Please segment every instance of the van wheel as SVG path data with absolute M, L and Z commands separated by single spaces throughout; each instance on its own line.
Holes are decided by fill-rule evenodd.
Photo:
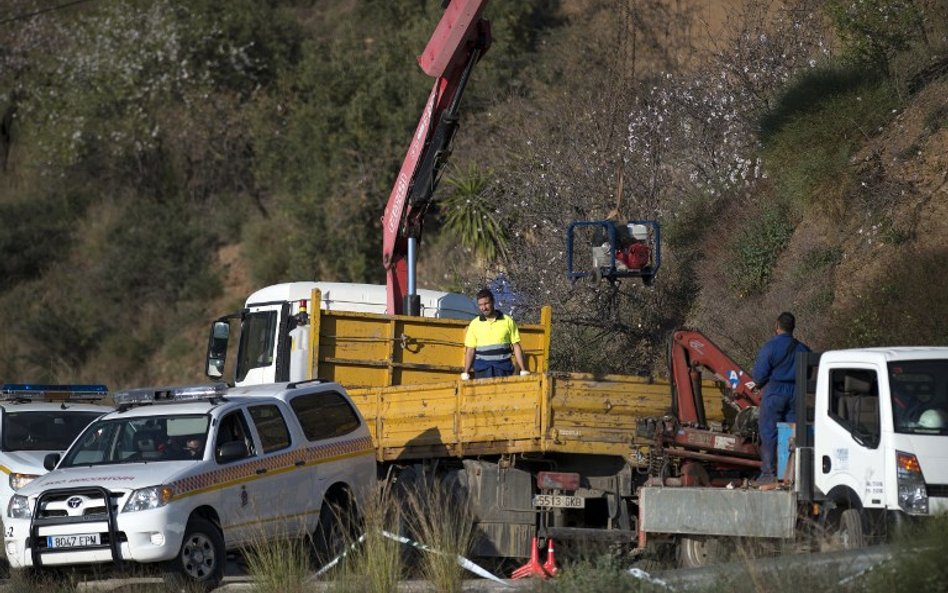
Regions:
M 861 548 L 866 546 L 866 537 L 863 522 L 863 517 L 861 512 L 857 509 L 850 508 L 843 511 L 840 516 L 837 531 L 835 535 L 841 549 L 848 550 Z
M 198 517 L 192 517 L 188 523 L 178 556 L 167 563 L 164 577 L 168 585 L 176 589 L 184 588 L 189 590 L 193 587 L 206 591 L 215 588 L 222 581 L 225 561 L 225 550 L 223 537 L 219 529 L 208 520 Z

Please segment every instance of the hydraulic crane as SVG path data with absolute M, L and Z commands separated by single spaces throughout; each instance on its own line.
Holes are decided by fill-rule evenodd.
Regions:
M 757 423 L 757 411 L 760 405 L 760 397 L 752 377 L 700 331 L 691 329 L 674 331 L 669 344 L 669 360 L 672 395 L 672 413 L 664 418 L 651 418 L 641 421 L 637 431 L 640 436 L 654 438 L 655 448 L 664 458 L 684 459 L 708 464 L 725 470 L 739 468 L 750 470 L 760 467 L 758 447 L 756 443 Z M 706 419 L 704 400 L 701 387 L 701 370 L 706 370 L 728 386 L 724 393 L 724 404 L 732 408 L 735 413 L 725 430 L 711 430 Z M 709 467 L 702 471 L 703 475 L 713 474 Z
M 459 123 L 459 104 L 474 65 L 489 47 L 491 42 L 489 21 L 480 16 L 489 0 L 445 0 L 445 11 L 418 62 L 424 72 L 436 79 L 393 187 L 383 215 L 383 264 L 386 270 L 387 300 L 387 314 L 420 314 L 415 282 L 415 264 L 422 233 L 424 217 L 440 178 L 443 167 L 450 153 L 450 145 Z

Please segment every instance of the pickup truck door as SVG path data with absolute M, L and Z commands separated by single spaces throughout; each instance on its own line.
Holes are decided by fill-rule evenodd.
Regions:
M 290 423 L 294 422 L 283 405 L 275 403 L 250 405 L 247 409 L 261 449 L 260 466 L 256 471 L 258 486 L 255 490 L 260 523 L 268 538 L 279 536 L 300 537 L 308 534 L 308 511 L 311 504 L 308 488 L 309 482 L 302 441 L 297 429 L 291 431 Z
M 225 542 L 229 548 L 251 542 L 253 537 L 252 525 L 255 519 L 258 484 L 254 472 L 259 463 L 257 452 L 258 445 L 250 429 L 250 425 L 243 409 L 238 409 L 223 415 L 217 423 L 214 439 L 214 461 L 217 469 L 213 472 L 215 482 L 223 485 L 220 494 L 220 510 Z M 233 442 L 244 443 L 246 455 L 237 458 L 223 459 L 221 455 L 223 445 Z
M 835 488 L 848 487 L 858 496 L 863 507 L 884 507 L 885 449 L 882 445 L 883 416 L 880 401 L 880 373 L 874 365 L 855 363 L 838 363 L 820 371 L 828 374 L 823 384 L 828 392 L 814 412 L 816 424 L 814 439 L 816 486 L 827 495 Z

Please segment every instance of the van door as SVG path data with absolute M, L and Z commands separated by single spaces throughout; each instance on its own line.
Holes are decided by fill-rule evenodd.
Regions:
M 828 374 L 828 380 L 821 383 L 828 386 L 829 395 L 815 411 L 816 430 L 814 436 L 816 487 L 829 496 L 850 490 L 848 499 L 855 495 L 863 508 L 884 507 L 884 482 L 885 468 L 884 449 L 881 445 L 882 419 L 880 404 L 880 372 L 873 364 L 838 364 L 819 370 Z

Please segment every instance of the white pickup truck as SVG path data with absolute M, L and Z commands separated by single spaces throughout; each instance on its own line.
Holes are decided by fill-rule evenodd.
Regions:
M 138 389 L 114 394 L 118 410 L 91 424 L 61 458 L 53 454 L 45 461 L 56 469 L 29 484 L 12 497 L 6 512 L 4 536 L 6 553 L 14 569 L 118 562 L 161 563 L 170 584 L 214 588 L 222 578 L 226 551 L 285 537 L 312 535 L 314 544 L 326 554 L 341 548 L 340 517 L 351 514 L 375 484 L 376 472 L 373 444 L 363 419 L 339 384 L 315 381 L 227 389 L 225 385 Z
M 47 471 L 43 466 L 44 458 L 50 453 L 64 451 L 87 425 L 97 418 L 113 410 L 112 406 L 98 405 L 109 394 L 105 385 L 52 385 L 32 384 L 5 384 L 0 387 L 0 471 L 4 475 L 0 481 L 0 509 L 5 509 L 11 496 L 17 491 Z

